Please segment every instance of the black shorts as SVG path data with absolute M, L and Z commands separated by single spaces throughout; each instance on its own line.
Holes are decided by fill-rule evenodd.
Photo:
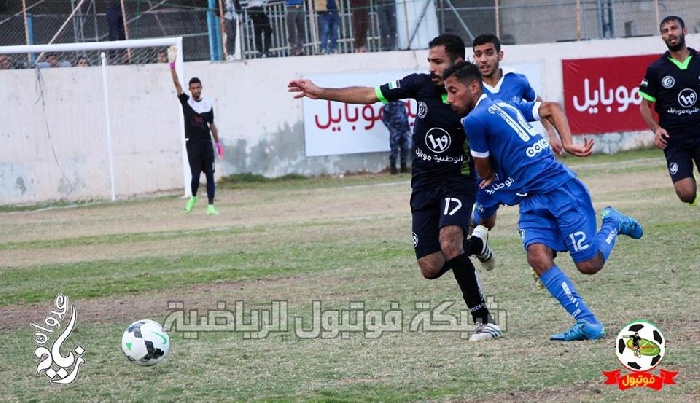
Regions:
M 441 228 L 450 225 L 456 225 L 462 227 L 466 233 L 468 229 L 477 188 L 475 179 L 460 177 L 446 179 L 433 187 L 413 190 L 411 197 L 412 226 L 414 249 L 417 259 L 431 254 L 440 251 L 439 232 Z
M 203 141 L 191 139 L 186 141 L 186 146 L 188 157 L 188 161 L 193 175 L 197 175 L 202 172 L 206 174 L 214 172 L 214 153 L 211 141 Z
M 666 157 L 668 170 L 673 183 L 683 179 L 693 177 L 693 160 L 695 163 L 696 168 L 700 170 L 700 127 L 696 126 L 671 131 L 664 153 Z

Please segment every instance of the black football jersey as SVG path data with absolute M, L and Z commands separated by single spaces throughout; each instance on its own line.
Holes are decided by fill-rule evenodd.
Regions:
M 697 98 L 700 91 L 700 60 L 696 51 L 689 48 L 690 56 L 682 63 L 672 59 L 668 50 L 664 55 L 649 66 L 639 88 L 639 93 L 645 99 L 656 104 L 654 108 L 659 115 L 659 125 L 669 131 L 672 137 L 674 129 L 679 129 L 691 126 L 700 126 L 700 103 Z
M 460 175 L 475 183 L 474 167 L 470 152 L 466 143 L 466 137 L 459 116 L 446 101 L 447 95 L 444 89 L 435 85 L 428 74 L 411 74 L 399 80 L 384 84 L 377 88 L 377 94 L 381 101 L 385 103 L 401 99 L 415 99 L 417 103 L 417 115 L 414 122 L 413 135 L 412 187 L 416 188 L 432 186 L 446 177 Z

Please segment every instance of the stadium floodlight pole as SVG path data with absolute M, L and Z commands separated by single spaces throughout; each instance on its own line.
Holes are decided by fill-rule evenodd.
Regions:
M 87 51 L 121 49 L 129 47 L 136 48 L 177 45 L 178 51 L 178 58 L 176 62 L 176 69 L 179 77 L 184 77 L 183 42 L 183 37 L 164 37 L 158 38 L 132 40 L 97 42 L 66 43 L 56 44 L 18 45 L 4 46 L 0 47 L 0 53 L 29 53 L 54 52 Z M 191 174 L 188 164 L 184 128 L 184 118 L 179 102 L 175 103 L 180 121 L 180 137 L 182 161 L 184 197 L 191 197 L 191 192 L 190 184 L 191 178 Z

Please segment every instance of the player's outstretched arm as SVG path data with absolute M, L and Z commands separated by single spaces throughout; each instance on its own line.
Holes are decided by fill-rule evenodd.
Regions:
M 541 120 L 541 122 L 547 133 L 549 138 L 550 146 L 555 154 L 559 155 L 564 152 L 562 143 L 557 134 L 552 124 L 547 119 Z M 543 102 L 542 98 L 538 95 L 535 102 Z
M 177 58 L 177 46 L 173 45 L 168 48 L 168 53 L 169 65 L 173 82 L 176 88 L 176 93 L 177 91 L 178 96 L 183 93 L 183 90 L 178 77 L 175 65 Z
M 549 121 L 560 135 L 563 149 L 571 155 L 582 157 L 588 156 L 592 153 L 592 149 L 594 144 L 594 140 L 584 139 L 584 145 L 575 145 L 572 138 L 569 123 L 563 110 L 559 104 L 555 102 L 543 102 L 540 107 L 538 113 L 541 118 Z
M 311 99 L 321 99 L 346 103 L 361 104 L 370 104 L 379 101 L 374 88 L 370 87 L 353 86 L 342 88 L 327 88 L 319 87 L 310 80 L 306 79 L 297 79 L 289 82 L 288 87 L 288 91 L 294 93 L 295 100 L 305 96 Z

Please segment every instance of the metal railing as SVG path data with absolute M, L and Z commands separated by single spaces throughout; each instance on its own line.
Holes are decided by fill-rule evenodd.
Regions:
M 433 1 L 437 15 L 416 21 L 407 31 L 413 32 L 418 24 L 437 24 L 437 32 L 452 32 L 460 35 L 469 43 L 475 35 L 486 32 L 497 33 L 505 44 L 520 44 L 653 35 L 658 34 L 658 20 L 666 15 L 675 14 L 685 18 L 690 32 L 700 32 L 700 16 L 697 12 L 697 0 L 407 0 L 398 0 L 397 13 L 402 13 L 403 6 L 419 7 Z M 27 9 L 23 11 L 21 2 L 7 2 L 4 9 L 0 9 L 0 45 L 37 44 L 110 40 L 109 7 L 121 1 L 109 0 L 26 0 Z M 220 1 L 186 0 L 121 0 L 129 40 L 169 36 L 183 36 L 185 60 L 223 60 Z M 282 1 L 272 1 L 264 7 L 272 28 L 271 56 L 282 57 L 291 55 L 287 39 L 285 9 Z M 338 0 L 340 11 L 340 22 L 337 52 L 354 52 L 354 36 L 350 0 Z M 254 45 L 254 31 L 248 10 L 242 10 L 240 17 L 240 55 L 244 58 L 259 57 Z M 306 34 L 304 49 L 307 54 L 318 54 L 318 26 L 314 14 L 307 11 L 305 20 Z M 379 23 L 375 10 L 375 0 L 369 2 L 369 24 L 366 48 L 370 52 L 379 51 Z M 147 59 L 154 60 L 154 55 L 148 55 Z

